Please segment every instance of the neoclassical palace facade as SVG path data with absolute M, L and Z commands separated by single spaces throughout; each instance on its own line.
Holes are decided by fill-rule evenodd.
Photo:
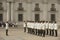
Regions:
M 21 25 L 23 21 L 28 21 L 26 20 L 33 21 L 57 21 L 57 22 L 60 26 L 60 0 L 0 0 L 0 22 L 4 21 L 3 22 L 9 21 L 10 22 L 14 22 L 12 23 L 16 22 L 20 25 Z

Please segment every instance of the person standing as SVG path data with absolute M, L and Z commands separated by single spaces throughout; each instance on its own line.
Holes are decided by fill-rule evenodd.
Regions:
M 39 37 L 39 22 L 38 22 L 36 27 L 37 31 L 36 33 Z
M 35 22 L 35 35 L 37 35 L 37 32 L 38 22 Z
M 54 36 L 54 23 L 52 21 L 51 26 L 51 36 Z
M 27 23 L 28 22 L 24 21 L 24 32 L 26 32 Z
M 42 27 L 43 33 L 43 37 L 45 37 L 45 29 L 46 25 L 45 27 L 45 21 L 43 21 Z
M 8 22 L 6 22 L 6 36 L 8 36 Z
M 41 31 L 41 21 L 37 24 L 39 24 L 38 29 L 38 35 L 42 36 Z
M 30 22 L 27 22 L 27 26 L 28 32 L 29 33 L 30 29 L 29 31 L 30 26 Z
M 51 20 L 49 23 L 49 34 L 51 37 Z
M 48 25 L 49 27 L 48 22 L 47 20 L 45 24 L 46 26 L 46 35 L 48 35 Z
M 59 36 L 58 35 L 57 31 L 58 27 L 56 21 L 54 24 L 54 29 L 55 37 Z

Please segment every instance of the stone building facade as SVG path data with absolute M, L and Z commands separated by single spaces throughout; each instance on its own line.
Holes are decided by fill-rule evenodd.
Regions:
M 22 22 L 25 21 L 29 20 L 30 21 L 57 21 L 57 22 L 60 26 L 60 0 L 0 0 L 0 23 L 1 21 L 6 22 L 7 21 L 15 23 L 16 22 L 20 25 L 22 25 Z

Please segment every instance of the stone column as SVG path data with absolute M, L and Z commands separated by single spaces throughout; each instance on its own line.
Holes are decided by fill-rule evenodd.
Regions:
M 11 6 L 11 22 L 13 22 L 13 17 L 14 7 L 14 3 L 12 1 Z
M 9 3 L 7 1 L 7 21 L 9 21 Z
M 9 2 L 9 20 L 11 23 L 11 2 Z

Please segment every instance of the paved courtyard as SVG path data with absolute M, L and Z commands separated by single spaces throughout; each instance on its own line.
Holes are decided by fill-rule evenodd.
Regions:
M 0 40 L 60 40 L 60 29 L 58 29 L 58 37 L 50 36 L 45 35 L 47 36 L 45 37 L 43 37 L 39 36 L 26 33 L 23 32 L 23 28 L 9 28 L 9 36 L 6 36 L 5 33 L 5 29 L 4 28 L 0 28 Z

